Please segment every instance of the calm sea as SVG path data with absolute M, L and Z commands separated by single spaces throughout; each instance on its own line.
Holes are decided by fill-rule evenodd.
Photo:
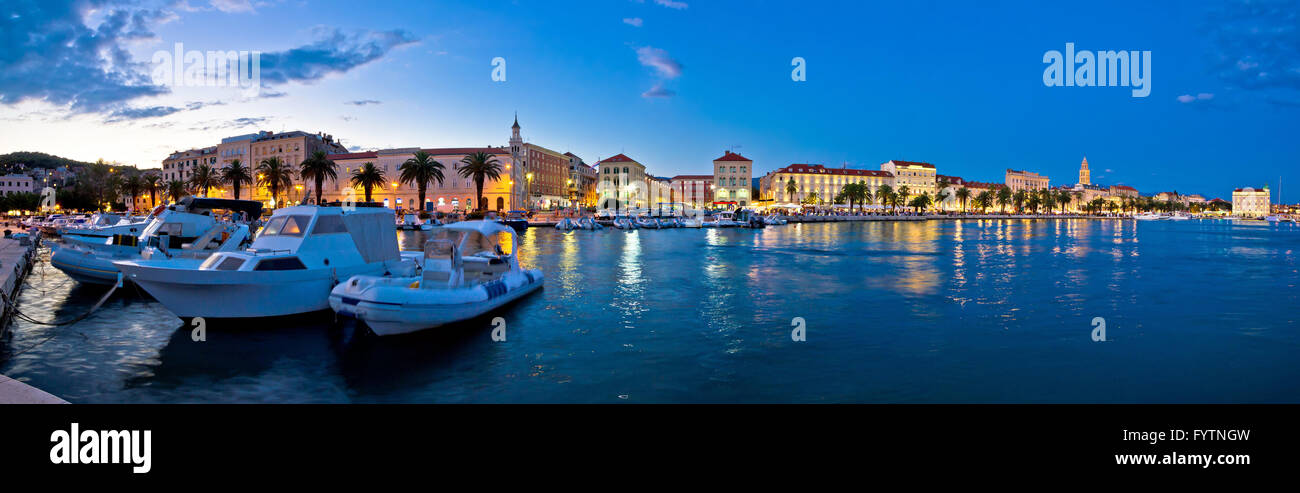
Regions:
M 761 230 L 559 231 L 538 227 L 521 236 L 521 261 L 546 273 L 546 288 L 494 314 L 506 320 L 506 342 L 491 340 L 491 317 L 408 337 L 378 338 L 326 317 L 255 330 L 209 331 L 206 342 L 192 342 L 189 328 L 139 290 L 123 288 L 94 317 L 71 326 L 47 327 L 16 321 L 0 347 L 0 372 L 74 402 L 1072 402 L 1300 402 L 1300 288 L 1300 227 L 1229 221 L 975 220 L 789 225 Z M 48 265 L 37 267 L 19 301 L 22 311 L 39 320 L 64 319 L 84 312 L 106 288 L 79 285 Z M 418 233 L 401 236 L 403 248 L 418 249 L 423 241 Z M 1096 318 L 1104 319 L 1106 342 L 1092 341 Z M 791 341 L 800 326 L 807 340 Z

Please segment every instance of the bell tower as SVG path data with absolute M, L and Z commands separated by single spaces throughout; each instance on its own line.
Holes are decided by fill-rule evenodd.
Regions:
M 1085 155 L 1082 161 L 1080 170 L 1079 171 L 1079 183 L 1085 185 L 1090 185 L 1090 173 L 1089 166 Z

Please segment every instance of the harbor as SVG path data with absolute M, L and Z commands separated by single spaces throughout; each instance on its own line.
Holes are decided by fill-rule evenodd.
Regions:
M 0 373 L 73 403 L 384 402 L 1232 402 L 1295 402 L 1297 377 L 1288 348 L 1296 344 L 1295 293 L 1267 287 L 1297 284 L 1295 244 L 1300 228 L 1257 221 L 1106 221 L 1075 219 L 795 223 L 769 228 L 567 231 L 531 226 L 518 236 L 519 264 L 545 273 L 546 288 L 480 317 L 407 336 L 376 337 L 354 319 L 324 315 L 281 319 L 260 328 L 209 328 L 204 341 L 194 341 L 194 328 L 142 290 L 132 287 L 116 292 L 94 315 L 73 325 L 50 328 L 15 319 L 0 356 Z M 108 287 L 78 283 L 38 261 L 18 301 L 25 314 L 44 320 L 76 316 L 92 307 Z M 434 236 L 429 230 L 396 232 L 401 251 L 419 251 Z M 1105 317 L 1113 345 L 1091 341 L 1092 318 Z M 792 319 L 806 323 L 807 341 L 791 341 Z M 1210 324 L 1193 306 L 1219 314 Z M 1237 385 L 1260 375 L 1271 375 L 1258 385 Z

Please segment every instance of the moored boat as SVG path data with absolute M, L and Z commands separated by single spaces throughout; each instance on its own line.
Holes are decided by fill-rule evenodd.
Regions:
M 520 268 L 516 254 L 518 247 L 517 234 L 513 229 L 493 221 L 469 221 L 442 227 L 424 247 L 423 264 L 420 275 L 407 277 L 387 277 L 368 275 L 352 276 L 330 291 L 329 305 L 338 315 L 357 318 L 378 335 L 397 335 L 441 326 L 477 317 L 541 288 L 544 280 L 541 270 Z

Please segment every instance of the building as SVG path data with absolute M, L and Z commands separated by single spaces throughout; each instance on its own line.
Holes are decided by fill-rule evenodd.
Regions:
M 724 150 L 724 155 L 713 161 L 714 177 L 714 203 L 719 205 L 740 206 L 749 206 L 753 199 L 751 195 L 752 161 L 739 154 Z
M 1079 179 L 1078 184 L 1087 185 L 1091 185 L 1090 176 L 1090 171 L 1089 167 L 1088 162 L 1085 155 L 1082 161 L 1081 166 L 1079 172 Z
M 1270 214 L 1271 194 L 1269 188 L 1266 184 L 1263 188 L 1257 189 L 1250 187 L 1235 189 L 1232 196 L 1232 215 L 1240 217 L 1263 217 Z
M 1110 196 L 1117 199 L 1130 198 L 1137 198 L 1139 194 L 1138 190 L 1132 187 L 1124 185 L 1115 185 L 1110 187 L 1109 192 Z
M 595 168 L 587 164 L 579 157 L 567 151 L 564 155 L 569 158 L 569 179 L 567 184 L 569 199 L 572 205 L 583 207 L 595 207 L 598 198 L 596 187 L 598 179 L 598 173 Z
M 227 167 L 236 159 L 249 168 L 255 183 L 241 185 L 241 199 L 261 200 L 267 207 L 272 207 L 269 187 L 257 185 L 256 167 L 264 160 L 274 157 L 281 159 L 288 167 L 295 170 L 308 157 L 318 150 L 331 154 L 340 154 L 348 151 L 329 134 L 294 131 L 278 133 L 266 131 L 224 138 L 218 145 L 175 152 L 164 159 L 160 175 L 163 182 L 175 181 L 188 182 L 197 168 L 202 165 L 207 165 L 218 171 Z M 285 190 L 281 190 L 280 201 L 285 204 L 297 204 L 302 202 L 307 191 L 294 172 L 293 183 Z M 233 193 L 224 186 L 218 189 L 209 189 L 209 195 L 213 197 L 233 198 Z
M 1049 178 L 1046 176 L 1031 172 L 1010 169 L 1006 169 L 1004 182 L 1013 192 L 1021 190 L 1033 191 L 1050 189 Z
M 427 184 L 424 210 L 445 212 L 478 210 L 480 200 L 487 204 L 487 210 L 503 211 L 522 207 L 523 184 L 514 180 L 518 167 L 513 165 L 511 149 L 503 147 L 434 148 L 401 148 L 355 153 L 333 154 L 328 157 L 338 166 L 338 180 L 325 180 L 323 195 L 326 201 L 365 201 L 364 188 L 351 186 L 350 176 L 367 163 L 371 163 L 388 178 L 383 187 L 372 190 L 371 200 L 395 209 L 408 210 L 419 210 L 418 183 L 400 183 L 400 167 L 418 151 L 424 151 L 443 166 L 444 179 Z M 477 189 L 472 177 L 462 177 L 458 171 L 465 157 L 480 152 L 487 153 L 499 162 L 501 170 L 500 179 L 485 179 L 482 198 L 475 200 Z
M 632 208 L 639 209 L 648 207 L 650 203 L 649 188 L 647 184 L 646 167 L 633 159 L 623 154 L 619 154 L 601 161 L 596 165 L 599 172 L 598 192 L 599 196 L 598 208 L 619 210 Z
M 935 166 L 931 163 L 890 160 L 880 166 L 881 171 L 889 172 L 893 179 L 893 187 L 896 191 L 903 186 L 907 187 L 909 196 L 914 197 L 924 193 L 934 197 L 937 192 L 937 175 Z
M 713 188 L 715 181 L 714 175 L 680 175 L 669 178 L 670 184 L 677 202 L 682 202 L 693 208 L 705 208 L 714 201 Z
M 866 185 L 874 197 L 880 186 L 886 185 L 895 186 L 895 178 L 889 171 L 875 170 L 851 169 L 844 166 L 838 169 L 828 168 L 819 164 L 793 164 L 768 173 L 760 178 L 760 196 L 780 204 L 802 203 L 806 202 L 829 203 L 848 183 L 862 183 Z
M 0 177 L 0 196 L 5 196 L 30 193 L 36 193 L 36 181 L 30 176 L 22 174 L 7 174 Z
M 516 164 L 525 185 L 523 189 L 524 207 L 530 208 L 550 209 L 569 206 L 571 202 L 569 198 L 570 162 L 569 156 L 535 144 L 524 142 L 520 134 L 520 126 L 516 115 L 509 142 L 512 160 Z

